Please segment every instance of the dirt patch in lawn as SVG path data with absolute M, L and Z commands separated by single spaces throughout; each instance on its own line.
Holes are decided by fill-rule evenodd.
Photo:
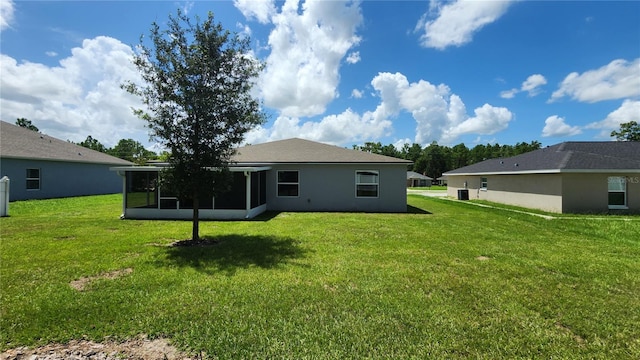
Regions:
M 480 256 L 476 257 L 476 260 L 481 261 L 486 261 L 490 259 L 489 257 L 485 256 Z
M 85 340 L 74 340 L 66 344 L 51 344 L 33 349 L 23 347 L 7 350 L 0 354 L 0 360 L 65 360 L 69 359 L 80 360 L 120 360 L 124 359 L 141 360 L 195 360 L 199 358 L 189 357 L 169 344 L 168 340 L 164 339 L 150 340 L 142 337 L 123 342 L 109 342 L 97 343 Z
M 96 276 L 86 277 L 81 278 L 77 280 L 72 281 L 70 284 L 71 287 L 79 291 L 84 291 L 88 286 L 92 282 L 96 280 L 103 279 L 116 279 L 129 274 L 133 272 L 133 268 L 124 268 L 126 269 L 121 269 L 105 273 L 100 274 Z

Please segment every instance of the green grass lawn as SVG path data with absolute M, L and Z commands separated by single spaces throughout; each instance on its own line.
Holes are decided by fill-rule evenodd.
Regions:
M 435 185 L 431 185 L 433 186 L 425 187 L 411 187 L 407 189 L 416 190 L 447 190 L 447 186 Z
M 216 246 L 188 248 L 165 246 L 190 235 L 190 222 L 120 220 L 121 195 L 101 196 L 11 203 L 9 218 L 0 218 L 0 347 L 32 346 L 84 338 L 100 341 L 106 337 L 121 340 L 141 335 L 169 338 L 180 350 L 221 358 L 303 358 L 322 359 L 353 358 L 480 358 L 639 359 L 640 349 L 640 221 L 547 220 L 523 214 L 485 208 L 439 199 L 410 196 L 411 214 L 324 213 L 279 213 L 251 222 L 201 222 L 201 235 L 220 240 Z M 123 269 L 134 270 L 120 278 L 93 280 L 83 292 L 69 286 L 75 280 Z

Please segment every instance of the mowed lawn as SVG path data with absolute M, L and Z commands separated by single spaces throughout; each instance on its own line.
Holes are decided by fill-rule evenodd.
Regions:
M 119 220 L 122 196 L 113 195 L 52 200 L 16 202 L 10 205 L 11 217 L 0 219 L 0 345 L 2 349 L 87 338 L 96 341 L 133 338 L 141 334 L 168 338 L 178 349 L 215 358 L 298 358 L 327 359 L 354 358 L 469 358 L 640 359 L 640 218 L 625 222 L 616 217 L 598 221 L 588 217 L 552 220 L 440 199 L 409 196 L 411 214 L 324 213 L 273 213 L 254 221 L 201 223 L 201 235 L 220 241 L 211 247 L 168 247 L 169 243 L 189 237 L 191 222 Z M 119 271 L 120 277 L 95 279 L 81 292 L 69 286 L 72 281 Z

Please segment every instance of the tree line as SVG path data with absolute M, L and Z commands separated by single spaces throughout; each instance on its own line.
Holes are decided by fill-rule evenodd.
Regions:
M 121 139 L 114 147 L 110 148 L 106 147 L 96 139 L 89 135 L 85 140 L 76 144 L 93 150 L 101 152 L 138 164 L 144 164 L 150 160 L 154 160 L 166 157 L 164 153 L 160 155 L 152 151 L 148 150 L 138 141 L 131 139 Z
M 480 144 L 470 148 L 461 143 L 452 147 L 438 145 L 436 141 L 423 148 L 420 144 L 406 144 L 399 151 L 393 144 L 383 145 L 379 142 L 367 142 L 363 145 L 352 145 L 353 149 L 412 161 L 410 170 L 426 175 L 435 179 L 441 176 L 445 172 L 492 158 L 501 158 L 514 156 L 541 148 L 541 143 L 537 141 L 519 142 L 514 145 L 486 144 Z M 169 152 L 158 154 L 145 148 L 141 143 L 132 139 L 122 139 L 112 148 L 108 148 L 90 135 L 85 140 L 75 144 L 139 164 L 143 164 L 150 160 L 155 160 L 159 159 L 167 161 L 169 157 Z M 620 130 L 610 132 L 618 141 L 640 141 L 640 126 L 636 121 L 620 124 Z M 40 131 L 31 121 L 24 118 L 18 118 L 15 124 L 34 131 Z
M 531 141 L 530 143 L 520 142 L 513 145 L 487 144 L 485 145 L 481 144 L 477 145 L 472 148 L 468 148 L 465 144 L 461 143 L 452 147 L 439 145 L 435 141 L 423 148 L 420 144 L 406 144 L 399 151 L 393 144 L 383 145 L 379 142 L 366 142 L 363 146 L 353 145 L 353 149 L 412 161 L 414 163 L 409 170 L 426 175 L 434 179 L 438 178 L 445 172 L 492 158 L 501 158 L 513 156 L 542 148 L 541 143 L 537 141 Z

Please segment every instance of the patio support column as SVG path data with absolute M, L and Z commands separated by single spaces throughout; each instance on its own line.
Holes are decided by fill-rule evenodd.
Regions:
M 247 171 L 244 172 L 244 173 L 246 181 L 245 180 L 246 186 L 246 191 L 245 189 L 246 195 L 246 207 L 245 205 L 246 210 L 246 214 L 248 217 L 251 206 L 251 172 Z

